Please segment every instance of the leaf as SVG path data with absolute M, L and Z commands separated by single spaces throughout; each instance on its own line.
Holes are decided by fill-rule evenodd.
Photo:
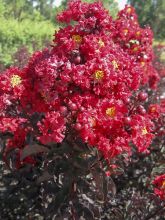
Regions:
M 34 145 L 30 145 L 29 147 L 29 145 L 25 147 L 22 151 L 20 156 L 20 160 L 24 160 L 25 158 L 34 154 L 46 152 L 49 152 L 49 149 L 41 145 L 36 144 Z
M 87 218 L 93 220 L 95 219 L 94 212 L 93 214 L 93 209 L 91 209 L 84 205 L 84 207 L 82 209 L 83 216 L 84 216 L 86 220 Z
M 161 164 L 161 165 L 158 166 L 158 164 L 156 168 L 155 166 L 152 171 L 152 175 L 156 175 L 157 173 L 157 175 L 165 172 L 165 164 Z
M 79 169 L 81 170 L 79 171 L 88 171 L 88 162 L 85 160 L 79 157 L 75 158 L 74 157 L 73 163 L 74 167 L 78 168 Z
M 64 203 L 67 199 L 69 195 L 70 183 L 67 183 L 67 184 L 63 186 L 63 188 L 56 194 L 55 201 L 49 204 L 48 209 L 46 209 L 50 212 L 48 213 L 53 212 L 55 212 L 56 213 L 61 206 L 61 205 L 65 204 Z
M 45 171 L 42 176 L 40 176 L 37 180 L 38 185 L 39 183 L 50 180 L 50 179 L 54 177 L 51 175 L 46 171 Z
M 113 215 L 114 213 L 115 219 L 119 220 L 123 220 L 123 215 L 122 211 L 118 208 L 113 208 L 112 211 Z

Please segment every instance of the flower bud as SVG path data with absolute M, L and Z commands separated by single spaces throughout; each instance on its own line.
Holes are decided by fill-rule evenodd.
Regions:
M 129 97 L 125 97 L 124 99 L 124 103 L 129 104 L 131 100 L 130 99 Z
M 69 103 L 69 108 L 74 111 L 75 110 L 77 110 L 77 105 L 74 103 Z
M 81 111 L 85 111 L 85 109 L 82 105 L 80 108 Z
M 140 114 L 144 115 L 146 112 L 145 108 L 141 105 L 140 104 L 137 108 L 137 112 Z
M 81 62 L 81 58 L 82 57 L 78 56 L 74 58 L 74 63 L 76 64 L 80 64 Z
M 124 122 L 127 126 L 128 125 L 131 123 L 131 118 L 130 117 L 126 117 L 124 120 Z
M 60 106 L 60 111 L 63 116 L 65 116 L 67 113 L 67 107 L 63 106 Z
M 78 132 L 79 131 L 82 129 L 82 125 L 80 123 L 76 123 L 75 128 Z
M 141 101 L 145 101 L 147 99 L 148 95 L 146 92 L 140 92 L 138 95 L 138 100 Z

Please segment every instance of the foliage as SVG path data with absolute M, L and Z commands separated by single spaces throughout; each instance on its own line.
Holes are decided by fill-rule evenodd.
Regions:
M 19 46 L 22 45 L 27 45 L 29 52 L 31 52 L 35 50 L 43 47 L 44 43 L 45 42 L 50 40 L 51 39 L 51 35 L 53 35 L 53 29 L 54 29 L 52 24 L 46 21 L 39 21 L 41 22 L 36 21 L 24 20 L 20 22 L 12 19 L 5 20 L 7 19 L 1 19 L 0 33 L 1 49 L 0 47 L 1 60 L 6 66 L 10 66 L 8 65 L 11 64 L 12 58 L 12 54 L 14 54 Z M 50 30 L 50 32 L 47 31 Z
M 155 220 L 163 219 L 164 213 L 164 207 L 162 201 L 153 194 L 150 187 L 151 175 L 158 175 L 164 171 L 163 164 L 165 152 L 158 139 L 153 144 L 151 154 L 147 155 L 143 155 L 136 152 L 131 158 L 129 162 L 125 163 L 124 160 L 120 160 L 117 168 L 111 167 L 112 172 L 111 176 L 107 176 L 99 166 L 104 165 L 104 161 L 96 159 L 96 156 L 80 142 L 72 148 L 69 146 L 64 145 L 60 148 L 56 145 L 52 145 L 50 150 L 46 157 L 46 162 L 43 163 L 42 155 L 38 156 L 37 166 L 24 166 L 18 170 L 6 170 L 3 163 L 4 172 L 3 177 L 3 183 L 1 179 L 1 188 L 0 192 L 1 204 L 0 211 L 2 219 L 15 219 L 19 217 L 21 220 L 26 218 L 39 219 L 62 219 L 66 218 L 79 220 L 81 215 L 86 219 L 94 219 L 121 220 L 126 219 L 130 220 L 149 219 L 153 216 Z M 87 175 L 88 171 L 91 173 Z M 78 155 L 82 156 L 76 157 Z
M 150 26 L 154 32 L 156 38 L 164 39 L 165 37 L 165 26 L 164 28 L 165 18 L 164 12 L 165 10 L 165 1 L 163 0 L 154 0 L 156 1 L 150 0 L 144 0 L 146 1 L 141 0 L 137 1 L 138 0 L 128 0 L 129 3 L 135 8 L 138 15 L 140 24 L 144 26 L 145 25 L 150 25 Z
M 45 20 L 37 10 L 31 10 L 32 6 L 27 7 L 27 3 L 29 6 L 29 1 L 15 1 L 18 5 L 13 5 L 14 1 L 4 1 L 0 0 L 0 12 L 1 10 L 0 21 L 1 25 L 0 26 L 0 63 L 6 66 L 13 64 L 12 56 L 17 50 L 17 48 L 26 45 L 30 53 L 38 49 L 43 48 L 47 41 L 51 41 L 54 31 L 55 26 L 48 20 Z
M 148 28 L 141 28 L 138 23 L 134 8 L 128 6 L 118 13 L 118 17 L 115 21 L 103 7 L 101 3 L 89 4 L 76 0 L 70 2 L 67 9 L 58 16 L 59 21 L 65 23 L 65 27 L 56 32 L 51 49 L 35 52 L 27 64 L 23 68 L 11 67 L 0 75 L 1 100 L 0 134 L 3 159 L 8 169 L 4 174 L 3 180 L 7 187 L 1 194 L 1 218 L 6 219 L 36 218 L 43 219 L 138 219 L 159 219 L 163 217 L 165 188 L 164 146 L 165 122 L 165 102 L 162 89 L 165 83 L 163 77 L 159 84 L 160 76 L 153 64 L 154 58 L 152 47 L 152 31 Z M 26 48 L 19 53 L 26 54 Z M 6 202 L 6 197 L 10 198 L 9 203 Z M 155 186 L 155 194 L 151 192 Z

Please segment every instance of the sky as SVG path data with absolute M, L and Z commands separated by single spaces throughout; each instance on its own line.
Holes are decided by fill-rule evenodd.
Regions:
M 118 4 L 119 4 L 119 8 L 122 9 L 123 9 L 125 5 L 127 2 L 127 0 L 117 0 Z
M 121 9 L 123 9 L 127 1 L 128 0 L 115 0 L 118 2 L 120 10 Z M 55 4 L 58 8 L 59 4 L 60 6 L 61 0 L 55 0 Z

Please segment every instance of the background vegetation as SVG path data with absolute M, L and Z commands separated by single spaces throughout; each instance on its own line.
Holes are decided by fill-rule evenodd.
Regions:
M 140 24 L 143 26 L 148 24 L 152 29 L 155 35 L 155 38 L 161 40 L 165 40 L 165 1 L 163 0 L 128 0 L 128 3 L 135 7 L 136 11 L 137 12 Z
M 30 53 L 35 50 L 39 49 L 43 47 L 47 41 L 51 41 L 52 36 L 55 28 L 57 28 L 56 24 L 52 22 L 52 18 L 54 13 L 52 15 L 51 5 L 47 3 L 46 5 L 41 3 L 45 3 L 49 1 L 19 0 L 0 0 L 0 59 L 0 63 L 6 67 L 10 66 L 14 62 L 13 58 L 13 54 L 21 47 L 25 44 Z

